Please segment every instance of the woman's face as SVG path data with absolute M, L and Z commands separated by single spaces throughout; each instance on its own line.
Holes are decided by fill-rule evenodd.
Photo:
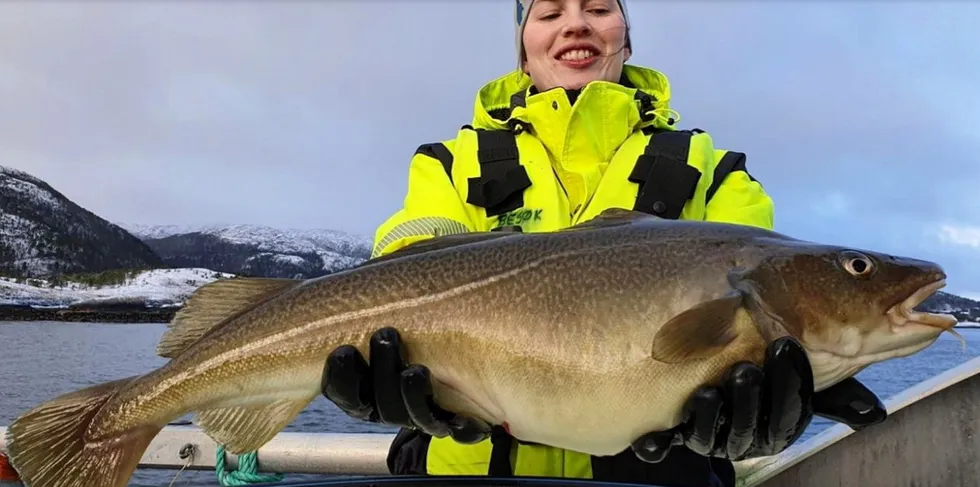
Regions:
M 560 86 L 567 89 L 579 89 L 589 82 L 599 80 L 619 82 L 623 65 L 629 57 L 629 51 L 625 47 L 626 31 L 625 20 L 616 0 L 535 0 L 530 10 L 523 34 L 523 44 L 525 51 L 524 69 L 540 92 Z

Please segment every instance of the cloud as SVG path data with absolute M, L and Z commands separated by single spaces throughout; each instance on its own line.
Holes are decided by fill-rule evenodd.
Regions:
M 940 239 L 945 243 L 970 247 L 980 249 L 980 226 L 960 226 L 948 224 L 941 225 Z

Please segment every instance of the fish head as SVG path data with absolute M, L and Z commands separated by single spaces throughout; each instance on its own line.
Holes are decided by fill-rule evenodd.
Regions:
M 864 250 L 799 242 L 788 244 L 784 241 L 770 249 L 767 257 L 759 260 L 753 269 L 733 276 L 733 285 L 748 295 L 748 307 L 764 336 L 770 340 L 786 335 L 796 338 L 806 349 L 813 368 L 815 385 L 821 390 L 851 376 L 870 364 L 919 352 L 933 343 L 942 332 L 951 330 L 957 322 L 954 316 L 915 310 L 916 306 L 945 286 L 947 276 L 942 267 L 934 262 Z

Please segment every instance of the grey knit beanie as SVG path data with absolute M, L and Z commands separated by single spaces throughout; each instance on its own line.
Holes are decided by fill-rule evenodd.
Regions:
M 515 0 L 515 20 L 517 65 L 518 69 L 522 68 L 523 60 L 523 44 L 522 40 L 524 27 L 526 23 L 527 14 L 535 0 Z M 632 48 L 629 36 L 630 21 L 626 4 L 626 0 L 617 0 L 618 3 L 623 13 L 627 29 L 626 46 Z

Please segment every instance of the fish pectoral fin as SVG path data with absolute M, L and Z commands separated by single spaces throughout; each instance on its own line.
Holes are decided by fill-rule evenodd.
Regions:
M 227 279 L 220 279 L 199 287 L 189 298 L 184 306 L 172 320 L 157 347 L 157 355 L 166 358 L 172 358 L 186 350 L 189 346 L 227 319 L 249 309 L 270 298 L 305 281 L 296 279 L 257 278 L 236 277 Z
M 736 312 L 743 302 L 741 293 L 734 291 L 723 297 L 700 304 L 676 316 L 662 326 L 655 336 L 652 349 L 652 358 L 665 363 L 676 363 L 688 360 L 705 358 L 713 356 L 738 337 L 733 325 Z
M 314 398 L 305 399 L 290 398 L 277 400 L 267 404 L 205 410 L 197 413 L 196 424 L 215 441 L 224 446 L 229 453 L 238 454 L 256 451 L 286 427 Z

